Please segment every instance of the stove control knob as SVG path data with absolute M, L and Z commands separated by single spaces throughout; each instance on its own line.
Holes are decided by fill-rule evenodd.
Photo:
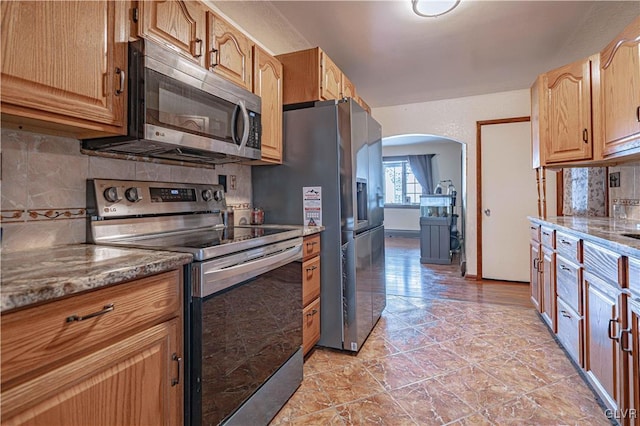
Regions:
M 142 195 L 142 188 L 132 187 L 125 190 L 125 196 L 129 202 L 138 202 L 143 198 Z
M 108 188 L 104 190 L 103 194 L 105 199 L 109 202 L 114 203 L 118 202 L 123 199 L 119 192 L 117 187 L 108 187 Z
M 218 201 L 222 201 L 224 198 L 224 192 L 219 190 L 216 190 L 213 195 L 214 200 L 220 202 Z
M 202 191 L 202 199 L 206 202 L 210 201 L 213 197 L 213 193 L 211 189 L 206 189 Z

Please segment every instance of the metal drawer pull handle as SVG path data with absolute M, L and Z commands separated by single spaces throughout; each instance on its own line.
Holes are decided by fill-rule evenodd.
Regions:
M 124 91 L 125 80 L 126 76 L 125 71 L 124 71 L 118 67 L 117 67 L 115 73 L 116 71 L 116 75 L 119 75 L 120 79 L 119 80 L 119 86 L 120 87 L 115 90 L 115 95 L 117 96 L 123 93 Z
M 533 226 L 531 226 L 530 229 L 533 230 L 537 230 L 537 228 Z
M 565 264 L 560 264 L 560 269 L 566 271 L 570 271 L 571 269 L 564 265 Z
M 202 56 L 202 52 L 203 40 L 199 38 L 196 38 L 195 40 L 195 44 L 199 47 L 197 51 L 198 52 L 193 55 L 195 58 L 199 58 Z
M 102 310 L 83 316 L 76 315 L 72 315 L 66 318 L 66 323 L 77 321 L 81 321 L 102 315 L 103 315 L 114 310 L 114 305 L 112 302 L 111 304 L 105 305 Z
M 308 317 L 310 317 L 318 313 L 318 310 L 316 309 L 311 309 L 313 310 L 305 315 Z
M 541 259 L 537 258 L 535 260 L 534 258 L 533 264 L 533 268 L 537 270 L 539 270 L 539 264 L 540 260 Z
M 621 337 L 625 334 L 628 336 L 626 340 L 628 343 L 629 341 L 629 347 L 625 347 L 624 343 L 625 339 L 622 339 L 621 344 L 621 349 L 625 352 L 632 353 L 633 351 L 631 345 L 632 336 L 631 335 L 631 328 L 629 328 L 621 331 Z
M 550 236 L 550 233 L 544 232 L 543 230 L 543 235 L 548 236 Z
M 307 242 L 306 245 L 308 246 L 312 245 L 311 246 L 319 244 L 316 242 L 318 241 L 314 241 L 312 242 Z
M 172 387 L 180 383 L 180 373 L 182 366 L 181 367 L 182 361 L 182 357 L 180 357 L 175 353 L 173 353 L 172 358 L 172 360 L 177 362 L 178 369 L 178 373 L 177 378 L 173 378 L 171 383 Z
M 585 127 L 585 129 L 583 129 L 583 139 L 584 143 L 588 143 L 588 131 Z
M 307 268 L 306 267 L 306 271 L 310 272 L 316 270 L 317 268 L 318 267 L 314 265 L 314 266 Z
M 608 337 L 613 340 L 619 341 L 619 336 L 614 336 L 612 330 L 612 324 L 617 323 L 618 320 L 616 319 L 611 319 L 609 320 L 608 331 Z
M 567 312 L 563 310 L 561 312 L 562 316 L 567 318 L 571 318 L 571 315 Z
M 571 245 L 571 242 L 563 239 L 561 239 L 561 243 L 567 245 Z
M 209 53 L 210 57 L 209 59 L 210 61 L 210 68 L 215 68 L 218 64 L 219 66 L 218 54 L 217 56 L 218 50 L 214 48 L 215 49 L 211 49 Z
M 638 106 L 636 110 L 636 117 L 638 122 L 640 122 L 640 106 Z

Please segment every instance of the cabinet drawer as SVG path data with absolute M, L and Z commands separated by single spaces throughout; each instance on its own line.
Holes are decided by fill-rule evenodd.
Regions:
M 629 272 L 628 270 L 629 283 L 629 287 L 636 298 L 640 298 L 640 259 L 633 258 L 629 257 L 628 260 L 628 264 Z
M 320 337 L 320 297 L 303 309 L 303 353 L 305 354 L 313 347 Z
M 582 252 L 581 239 L 558 231 L 556 234 L 556 251 L 566 259 L 572 262 L 582 263 Z
M 320 256 L 315 257 L 303 262 L 302 265 L 303 306 L 307 305 L 320 296 Z
M 557 294 L 570 308 L 579 313 L 582 314 L 581 293 L 580 289 L 581 283 L 581 268 L 570 262 L 561 256 L 556 256 L 556 276 Z
M 303 259 L 305 260 L 317 255 L 320 253 L 320 233 L 304 237 L 303 244 Z
M 540 242 L 540 225 L 534 223 L 530 223 L 530 239 L 536 242 Z
M 555 248 L 555 230 L 551 228 L 545 226 L 541 226 L 541 241 L 542 245 L 551 248 Z
M 621 255 L 587 241 L 585 241 L 583 245 L 583 262 L 585 271 L 587 271 L 611 283 L 619 283 L 618 266 L 622 257 Z
M 179 315 L 182 309 L 181 284 L 181 273 L 177 270 L 164 273 L 118 285 L 108 287 L 64 299 L 2 315 L 2 336 L 1 382 L 4 387 L 9 381 L 20 378 L 17 383 L 50 369 L 103 346 L 110 341 L 116 340 L 137 330 Z M 83 316 L 88 318 L 80 320 L 69 320 L 74 316 Z M 110 311 L 104 308 L 110 305 L 114 308 Z M 91 317 L 92 313 L 104 312 L 104 313 Z
M 582 319 L 574 310 L 569 307 L 559 298 L 557 301 L 557 335 L 558 339 L 569 354 L 578 364 L 582 366 L 582 351 L 581 347 L 582 337 Z

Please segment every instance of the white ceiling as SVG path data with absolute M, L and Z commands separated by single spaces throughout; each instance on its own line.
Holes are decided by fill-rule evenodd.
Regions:
M 355 84 L 357 92 L 372 107 L 389 106 L 528 88 L 538 74 L 597 52 L 625 26 L 640 14 L 640 1 L 499 1 L 465 0 L 450 14 L 436 18 L 421 18 L 412 13 L 410 0 L 365 1 L 216 1 L 214 5 L 273 53 L 278 54 L 319 45 Z

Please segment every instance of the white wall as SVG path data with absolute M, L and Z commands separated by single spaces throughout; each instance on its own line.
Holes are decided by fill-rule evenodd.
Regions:
M 383 146 L 383 156 L 398 156 L 428 154 L 435 154 L 433 161 L 433 172 L 432 174 L 434 186 L 441 180 L 447 179 L 451 179 L 458 192 L 458 206 L 460 205 L 460 201 L 462 186 L 462 165 L 461 161 L 462 149 L 462 144 L 455 142 L 427 142 L 422 143 L 392 146 Z M 385 208 L 385 229 L 392 230 L 419 230 L 419 218 L 420 214 L 419 209 L 395 208 Z M 460 208 L 457 208 L 456 214 L 460 214 Z
M 466 210 L 464 214 L 466 233 L 464 241 L 467 260 L 467 273 L 474 276 L 477 272 L 476 246 L 477 240 L 475 231 L 477 226 L 476 209 L 476 125 L 477 121 L 524 116 L 530 116 L 530 97 L 528 89 L 468 97 L 396 106 L 376 108 L 371 113 L 382 126 L 383 137 L 405 134 L 431 134 L 453 139 L 467 145 L 466 182 Z

